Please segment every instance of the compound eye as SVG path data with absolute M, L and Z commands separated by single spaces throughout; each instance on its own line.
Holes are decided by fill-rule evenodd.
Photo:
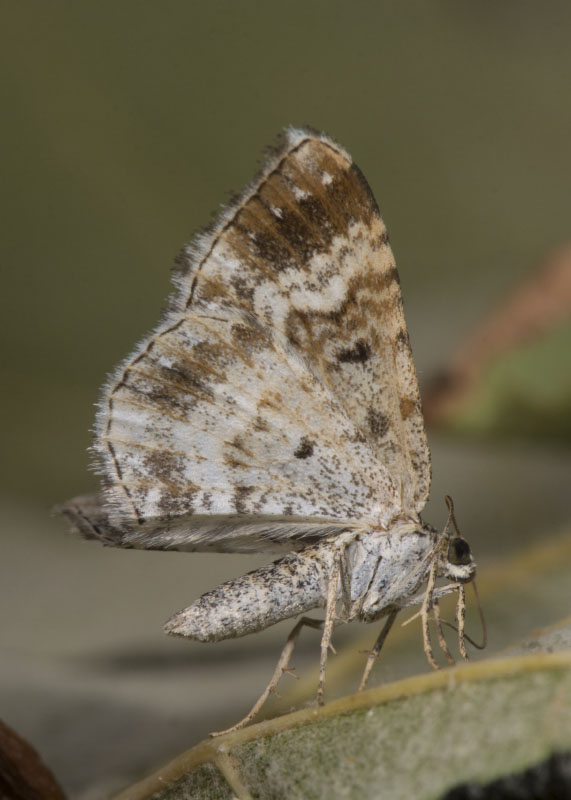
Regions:
M 470 547 L 467 541 L 460 537 L 455 537 L 450 543 L 448 551 L 448 558 L 449 562 L 455 565 L 468 565 L 471 561 L 471 552 Z

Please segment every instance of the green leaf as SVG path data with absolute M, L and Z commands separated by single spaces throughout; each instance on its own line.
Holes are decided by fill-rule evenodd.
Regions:
M 404 680 L 341 699 L 322 707 L 303 710 L 200 744 L 145 781 L 119 796 L 118 800 L 193 798 L 197 800 L 219 798 L 364 798 L 436 798 L 459 781 L 472 780 L 484 782 L 538 762 L 555 751 L 571 748 L 571 652 L 565 651 L 488 660 Z

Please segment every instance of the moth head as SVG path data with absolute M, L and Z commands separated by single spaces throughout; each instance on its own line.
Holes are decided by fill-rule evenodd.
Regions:
M 474 579 L 476 572 L 476 565 L 473 559 L 469 543 L 461 536 L 455 519 L 452 499 L 446 495 L 446 501 L 449 511 L 449 516 L 445 531 L 440 558 L 441 571 L 444 576 L 457 582 L 466 583 Z M 448 532 L 452 524 L 454 530 L 451 534 Z

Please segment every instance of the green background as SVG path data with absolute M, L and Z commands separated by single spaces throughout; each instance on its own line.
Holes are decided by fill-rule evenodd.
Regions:
M 265 559 L 108 551 L 69 537 L 62 521 L 49 518 L 50 505 L 97 487 L 86 452 L 99 388 L 108 372 L 156 322 L 170 286 L 169 269 L 178 251 L 229 195 L 250 179 L 263 150 L 286 124 L 310 124 L 326 131 L 349 150 L 371 184 L 387 223 L 400 272 L 408 324 L 421 382 L 507 289 L 571 236 L 569 209 L 571 162 L 571 6 L 565 2 L 394 1 L 192 2 L 34 2 L 4 5 L 1 37 L 2 179 L 2 433 L 0 601 L 4 651 L 0 677 L 5 719 L 39 747 L 68 789 L 80 794 L 103 776 L 119 784 L 190 745 L 214 727 L 232 723 L 255 697 L 285 634 L 281 627 L 260 637 L 209 647 L 162 638 L 161 621 L 216 583 L 262 563 Z M 437 526 L 445 520 L 444 492 L 454 496 L 460 525 L 484 566 L 558 530 L 568 518 L 569 453 L 555 443 L 431 438 L 434 480 L 429 519 Z M 506 623 L 491 646 L 508 645 L 512 631 Z M 566 598 L 554 597 L 554 612 L 567 613 Z M 317 655 L 309 636 L 308 659 Z

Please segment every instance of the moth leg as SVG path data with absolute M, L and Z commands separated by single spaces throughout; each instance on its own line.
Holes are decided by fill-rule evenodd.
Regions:
M 366 664 L 358 690 L 360 692 L 364 690 L 374 663 L 378 657 L 383 645 L 394 622 L 398 613 L 398 608 L 390 612 L 380 633 L 373 647 L 369 652 Z
M 436 560 L 432 564 L 429 574 L 426 592 L 420 611 L 422 623 L 423 641 L 425 654 L 429 663 L 435 670 L 441 669 L 434 658 L 430 636 L 430 612 L 433 608 L 434 602 L 433 593 L 436 581 Z
M 461 657 L 465 660 L 469 660 L 466 648 L 465 633 L 466 598 L 465 588 L 464 585 L 460 585 L 458 589 L 458 598 L 456 612 L 456 617 L 458 628 L 458 636 L 459 650 Z
M 324 691 L 325 675 L 329 648 L 331 645 L 331 638 L 336 616 L 336 609 L 338 594 L 338 586 L 341 568 L 341 561 L 342 555 L 339 551 L 335 555 L 328 582 L 326 612 L 321 643 L 319 680 L 317 694 L 317 705 L 323 705 L 324 701 Z
M 439 600 L 433 596 L 432 609 L 433 607 L 433 617 L 437 633 L 439 646 L 445 655 L 448 662 L 452 665 L 456 663 L 448 647 L 444 636 L 440 614 Z
M 340 563 L 341 600 L 342 617 L 343 621 L 347 621 L 352 618 L 351 611 L 351 580 L 347 563 L 343 553 Z
M 320 629 L 323 625 L 323 621 L 307 617 L 302 617 L 296 624 L 290 633 L 287 639 L 271 679 L 261 695 L 247 715 L 237 723 L 231 727 L 225 730 L 211 733 L 211 737 L 218 736 L 239 730 L 244 727 L 252 721 L 258 713 L 270 694 L 275 691 L 278 684 L 282 676 L 289 668 L 289 662 L 297 639 L 301 631 L 304 626 Z

